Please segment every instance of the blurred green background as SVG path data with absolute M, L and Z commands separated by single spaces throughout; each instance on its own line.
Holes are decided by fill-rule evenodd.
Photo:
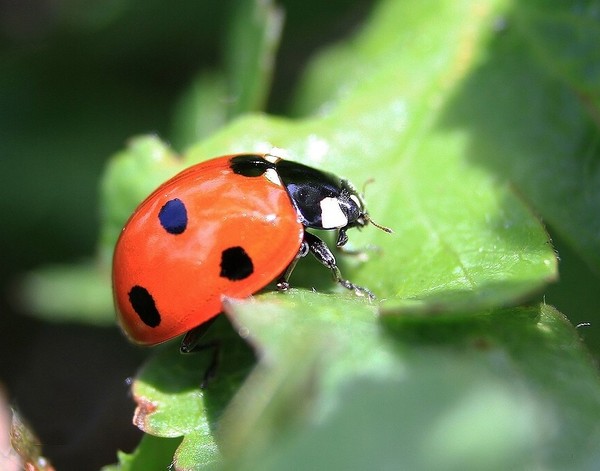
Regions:
M 93 469 L 116 460 L 116 449 L 132 450 L 140 435 L 130 423 L 133 405 L 128 398 L 126 379 L 134 373 L 145 352 L 131 347 L 114 327 L 102 328 L 73 324 L 49 324 L 28 316 L 19 304 L 19 278 L 31 269 L 53 263 L 70 263 L 93 257 L 98 233 L 98 183 L 106 158 L 123 147 L 128 138 L 139 133 L 155 133 L 175 144 L 173 117 L 178 103 L 198 73 L 220 68 L 227 22 L 235 2 L 177 0 L 168 3 L 156 0 L 64 0 L 54 1 L 0 2 L 0 174 L 2 178 L 0 212 L 4 217 L 0 271 L 0 386 L 38 434 L 46 454 L 58 469 Z M 276 114 L 283 112 L 302 67 L 315 50 L 352 32 L 372 7 L 372 1 L 341 1 L 290 0 L 278 2 L 285 11 L 286 19 L 268 111 Z

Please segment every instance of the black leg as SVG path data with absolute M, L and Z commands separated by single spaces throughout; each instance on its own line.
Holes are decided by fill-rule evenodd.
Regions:
M 220 342 L 217 340 L 213 340 L 208 342 L 200 343 L 201 339 L 212 325 L 216 319 L 216 316 L 191 330 L 187 332 L 182 341 L 180 347 L 180 352 L 185 354 L 207 350 L 212 350 L 212 354 L 208 365 L 204 373 L 200 386 L 203 390 L 215 376 L 218 368 L 220 355 Z
M 348 236 L 345 229 L 343 228 L 341 229 L 340 229 L 338 233 L 338 237 L 336 242 L 336 246 L 341 249 L 348 241 Z
M 182 341 L 180 347 L 180 352 L 185 354 L 205 349 L 204 344 L 199 343 L 202 338 L 213 324 L 217 317 L 216 316 L 196 327 L 187 332 Z
M 302 244 L 300 249 L 290 264 L 279 278 L 277 282 L 276 286 L 279 291 L 287 291 L 289 288 L 289 279 L 299 259 L 307 255 L 309 251 L 309 247 L 308 243 L 304 240 Z
M 337 240 L 336 245 L 339 251 L 346 255 L 350 255 L 355 256 L 360 260 L 364 262 L 368 260 L 368 252 L 380 252 L 380 248 L 373 245 L 369 245 L 363 248 L 359 249 L 349 249 L 346 245 L 348 241 L 348 237 L 346 233 L 346 230 L 342 228 L 339 231 Z
M 313 234 L 305 232 L 304 237 L 304 242 L 308 244 L 309 251 L 315 256 L 317 260 L 331 270 L 335 281 L 347 289 L 354 291 L 357 296 L 368 296 L 371 300 L 375 298 L 374 294 L 369 290 L 354 284 L 348 280 L 342 278 L 341 273 L 336 263 L 335 257 L 327 245 L 319 238 Z

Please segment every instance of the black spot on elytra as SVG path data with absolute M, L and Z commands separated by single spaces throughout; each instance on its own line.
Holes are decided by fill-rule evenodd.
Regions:
M 130 303 L 142 322 L 149 327 L 157 327 L 161 321 L 161 317 L 159 312 L 156 307 L 154 300 L 146 288 L 136 285 L 128 293 Z
M 169 233 L 175 235 L 183 233 L 186 229 L 188 220 L 187 215 L 187 210 L 185 204 L 179 199 L 175 198 L 166 202 L 160 210 L 158 215 L 161 226 Z
M 239 281 L 245 279 L 253 273 L 254 269 L 252 260 L 242 247 L 236 246 L 224 250 L 221 255 L 221 269 L 220 276 L 228 279 L 232 281 Z
M 230 159 L 230 166 L 233 172 L 240 175 L 248 177 L 257 177 L 261 176 L 270 168 L 275 168 L 275 165 L 269 162 L 259 155 L 249 154 L 245 155 L 239 155 Z

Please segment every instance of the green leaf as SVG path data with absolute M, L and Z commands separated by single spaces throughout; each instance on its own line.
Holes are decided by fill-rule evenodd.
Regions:
M 269 443 L 277 440 L 280 433 L 292 424 L 300 422 L 308 416 L 318 417 L 326 413 L 335 402 L 339 384 L 348 378 L 358 376 L 389 377 L 397 373 L 398 366 L 388 343 L 382 340 L 376 320 L 376 306 L 365 300 L 358 304 L 355 299 L 339 295 L 327 295 L 295 290 L 284 295 L 276 294 L 263 295 L 258 302 L 227 300 L 226 310 L 236 328 L 250 343 L 259 355 L 260 363 L 233 401 L 221 422 L 220 444 L 225 456 L 243 456 L 243 451 L 254 446 L 267 448 Z
M 102 467 L 102 471 L 143 471 L 163 469 L 168 469 L 172 462 L 172 458 L 175 451 L 181 440 L 176 438 L 158 438 L 148 434 L 143 436 L 142 440 L 134 452 L 130 454 L 118 452 L 119 464 Z
M 176 469 L 202 469 L 216 462 L 220 457 L 214 434 L 223 410 L 248 373 L 254 358 L 249 348 L 231 329 L 225 318 L 221 318 L 213 326 L 210 332 L 203 340 L 207 348 L 201 352 L 182 355 L 172 342 L 161 348 L 143 368 L 133 382 L 132 390 L 137 406 L 133 423 L 146 433 L 159 437 L 168 438 L 183 437 L 173 458 Z M 210 380 L 208 389 L 200 389 L 211 363 L 216 357 L 218 375 Z
M 553 229 L 574 248 L 593 270 L 600 272 L 600 240 L 597 236 L 600 229 L 600 184 L 598 133 L 598 98 L 597 84 L 598 64 L 597 39 L 600 34 L 600 27 L 592 6 L 580 8 L 568 2 L 560 6 L 541 2 L 518 2 L 502 19 L 503 27 L 489 43 L 486 58 L 459 87 L 442 120 L 443 125 L 450 133 L 469 128 L 471 136 L 467 156 L 471 164 L 511 182 Z
M 110 277 L 110 273 L 106 266 L 101 267 L 96 263 L 89 262 L 76 265 L 58 265 L 44 267 L 26 275 L 20 285 L 19 299 L 20 303 L 27 312 L 51 322 L 78 322 L 101 325 L 114 325 L 114 317 Z
M 184 150 L 190 145 L 214 133 L 227 122 L 227 110 L 224 105 L 227 95 L 227 89 L 224 77 L 218 73 L 201 73 L 188 88 L 177 103 L 173 121 L 173 130 L 171 134 L 171 142 L 175 149 Z
M 600 457 L 595 443 L 600 436 L 600 377 L 573 329 L 561 314 L 544 305 L 527 309 L 515 309 L 442 319 L 435 317 L 417 319 L 386 315 L 379 326 L 369 305 L 360 310 L 354 304 L 335 297 L 298 292 L 288 296 L 266 296 L 258 306 L 251 303 L 234 303 L 229 307 L 238 329 L 246 334 L 261 356 L 261 363 L 237 395 L 223 419 L 220 437 L 228 469 L 283 469 L 286 463 L 294 463 L 297 469 L 364 469 L 375 462 L 380 468 L 427 469 L 591 469 Z M 320 309 L 307 316 L 305 298 L 311 298 Z
M 226 45 L 225 55 L 226 63 L 226 73 L 229 96 L 228 116 L 231 118 L 252 111 L 259 111 L 263 109 L 267 98 L 273 72 L 275 56 L 281 33 L 284 17 L 283 10 L 276 6 L 273 0 L 238 0 L 233 14 Z
M 572 1 L 550 5 L 538 0 L 516 4 L 515 15 L 515 23 L 528 43 L 534 56 L 543 68 L 552 72 L 570 87 L 593 101 L 597 109 L 600 95 L 600 52 L 597 47 L 600 37 L 600 15 L 597 10 L 598 2 L 590 1 L 576 6 Z
M 202 71 L 182 96 L 176 108 L 171 142 L 177 149 L 184 150 L 190 145 L 209 136 L 238 115 L 250 112 L 263 110 L 266 103 L 272 79 L 275 57 L 279 43 L 284 18 L 283 11 L 275 5 L 273 1 L 237 0 L 232 11 L 232 15 L 225 39 L 223 71 L 209 73 Z

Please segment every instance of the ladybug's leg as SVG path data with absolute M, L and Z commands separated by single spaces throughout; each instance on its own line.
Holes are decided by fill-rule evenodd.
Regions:
M 220 342 L 217 340 L 213 340 L 208 342 L 200 343 L 203 336 L 204 336 L 216 319 L 216 316 L 187 332 L 182 341 L 180 347 L 180 352 L 186 354 L 194 352 L 198 352 L 204 350 L 212 349 L 212 356 L 206 369 L 200 386 L 203 390 L 214 377 L 218 368 L 220 353 Z
M 336 243 L 337 248 L 342 248 L 348 241 L 348 236 L 345 228 L 341 228 L 338 232 L 338 237 Z
M 336 263 L 335 257 L 325 242 L 313 234 L 305 232 L 304 237 L 304 242 L 308 244 L 308 249 L 316 258 L 320 262 L 331 270 L 335 281 L 347 289 L 354 291 L 357 296 L 367 296 L 372 299 L 375 298 L 374 294 L 369 290 L 354 284 L 348 280 L 342 278 L 341 273 Z
M 277 281 L 276 287 L 280 291 L 285 291 L 289 289 L 289 279 L 299 259 L 307 255 L 309 251 L 309 244 L 304 239 L 298 252 L 295 257 Z
M 200 344 L 200 340 L 206 333 L 212 325 L 216 319 L 216 316 L 188 331 L 182 340 L 180 347 L 180 352 L 185 354 L 205 349 L 205 344 Z
M 346 233 L 346 229 L 342 228 L 338 231 L 338 236 L 336 244 L 338 250 L 346 255 L 356 256 L 355 257 L 362 262 L 366 262 L 368 259 L 368 252 L 380 252 L 380 248 L 373 245 L 369 245 L 363 248 L 357 249 L 351 248 L 347 248 L 348 237 Z

